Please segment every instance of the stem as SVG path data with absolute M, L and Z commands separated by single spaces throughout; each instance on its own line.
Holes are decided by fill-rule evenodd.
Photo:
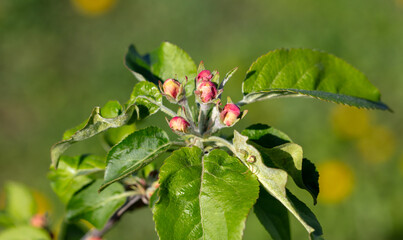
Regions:
M 141 98 L 145 99 L 151 103 L 156 105 L 160 107 L 161 111 L 162 111 L 168 115 L 172 117 L 175 117 L 177 114 L 170 109 L 166 107 L 161 103 L 157 102 L 154 100 L 145 96 L 139 96 L 136 98 Z
M 203 136 L 205 128 L 205 125 L 207 117 L 208 110 L 210 109 L 210 104 L 206 104 L 202 103 L 200 105 L 199 120 L 198 125 L 199 123 L 199 133 L 202 137 Z
M 96 229 L 89 232 L 81 239 L 84 240 L 88 239 L 92 237 L 101 237 L 107 233 L 120 219 L 123 215 L 125 213 L 133 207 L 140 199 L 141 201 L 141 195 L 137 195 L 129 197 L 125 204 L 114 213 L 114 214 L 108 221 L 105 225 L 103 229 L 100 230 Z
M 235 155 L 236 153 L 234 146 L 228 141 L 220 137 L 212 136 L 203 140 L 205 142 L 215 142 L 219 144 L 217 145 L 221 145 L 226 147 L 231 150 Z
M 185 115 L 190 124 L 192 129 L 197 132 L 195 123 L 193 118 L 193 114 L 191 110 L 186 96 L 184 96 L 182 100 L 178 103 L 184 108 L 185 114 Z

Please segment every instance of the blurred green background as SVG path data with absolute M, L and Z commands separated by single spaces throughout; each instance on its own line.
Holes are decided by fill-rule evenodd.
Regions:
M 189 53 L 196 62 L 203 60 L 207 68 L 219 70 L 223 74 L 236 66 L 240 66 L 227 91 L 235 101 L 241 98 L 241 83 L 249 66 L 258 56 L 277 48 L 312 48 L 324 50 L 344 59 L 366 74 L 370 80 L 383 94 L 384 100 L 396 113 L 359 110 L 310 99 L 282 99 L 248 105 L 249 113 L 236 127 L 241 129 L 255 122 L 267 123 L 288 133 L 292 139 L 304 148 L 305 155 L 319 166 L 321 191 L 319 204 L 313 207 L 307 194 L 295 189 L 296 193 L 310 205 L 322 224 L 326 239 L 369 239 L 388 240 L 403 239 L 403 147 L 403 115 L 402 111 L 403 69 L 403 0 L 348 0 L 328 1 L 306 0 L 252 0 L 246 1 L 230 0 L 183 1 L 132 0 L 82 0 L 62 1 L 40 0 L 1 0 L 0 5 L 0 187 L 9 180 L 25 183 L 37 192 L 43 209 L 50 210 L 54 228 L 58 225 L 63 212 L 62 204 L 51 190 L 46 176 L 50 162 L 49 155 L 50 146 L 61 138 L 63 131 L 79 123 L 87 117 L 94 106 L 101 106 L 110 99 L 126 102 L 136 80 L 123 64 L 123 58 L 129 44 L 133 43 L 142 54 L 157 48 L 165 40 L 175 43 Z M 144 209 L 128 215 L 107 235 L 107 239 L 157 239 L 150 210 Z M 271 239 L 252 213 L 248 219 L 244 239 Z M 97 144 L 98 138 L 73 147 L 69 154 L 103 151 Z M 307 235 L 299 224 L 293 220 L 292 229 L 294 239 L 306 239 Z M 160 116 L 152 117 L 166 127 Z

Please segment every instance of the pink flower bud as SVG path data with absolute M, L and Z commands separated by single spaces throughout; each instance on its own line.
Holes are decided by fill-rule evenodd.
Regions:
M 220 114 L 220 118 L 223 123 L 227 126 L 231 126 L 235 123 L 239 116 L 241 112 L 240 113 L 240 109 L 236 104 L 230 103 L 228 104 L 226 104 L 223 110 Z
M 187 132 L 187 129 L 190 125 L 184 118 L 177 116 L 173 118 L 172 118 L 169 123 L 170 128 L 174 131 L 183 132 Z
M 37 214 L 33 216 L 30 221 L 31 225 L 38 228 L 43 228 L 47 225 L 47 221 L 45 216 L 42 214 Z
M 173 99 L 177 99 L 176 98 L 180 92 L 180 86 L 181 86 L 179 82 L 174 79 L 167 79 L 163 84 L 163 90 L 165 94 L 173 98 Z
M 208 70 L 204 70 L 200 72 L 197 77 L 197 82 L 203 81 L 207 81 L 211 80 L 213 76 L 212 75 L 210 71 Z
M 210 81 L 203 81 L 197 88 L 196 94 L 198 95 L 203 103 L 206 103 L 216 98 L 217 94 L 217 89 L 215 83 L 214 83 Z
M 97 236 L 91 236 L 87 239 L 85 240 L 102 240 L 102 238 Z

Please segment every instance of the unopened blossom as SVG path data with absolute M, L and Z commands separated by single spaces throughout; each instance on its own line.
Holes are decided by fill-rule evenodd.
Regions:
M 177 116 L 173 118 L 172 118 L 169 123 L 170 128 L 174 131 L 176 131 L 186 133 L 190 125 L 184 118 Z
M 203 103 L 205 103 L 209 102 L 217 97 L 217 91 L 216 84 L 210 81 L 203 81 L 197 88 L 196 95 L 198 95 Z
M 197 82 L 206 81 L 207 81 L 211 80 L 213 76 L 212 75 L 210 71 L 208 70 L 204 70 L 200 72 L 197 77 Z
M 220 118 L 222 122 L 223 123 L 227 126 L 232 126 L 236 122 L 240 115 L 241 114 L 240 109 L 236 104 L 230 103 L 225 105 L 223 110 L 220 114 Z
M 181 85 L 177 80 L 173 79 L 167 79 L 163 84 L 163 91 L 166 95 L 171 97 L 174 99 L 176 99 L 181 90 Z

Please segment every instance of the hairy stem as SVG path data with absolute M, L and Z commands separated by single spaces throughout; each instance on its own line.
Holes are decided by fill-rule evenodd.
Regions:
M 203 140 L 205 142 L 216 142 L 218 146 L 219 145 L 224 146 L 231 150 L 235 155 L 236 152 L 234 146 L 228 141 L 220 137 L 212 136 Z
M 198 123 L 199 129 L 199 133 L 202 137 L 203 135 L 206 127 L 205 126 L 207 118 L 207 115 L 210 108 L 210 104 L 206 104 L 202 103 L 200 105 L 199 119 Z

